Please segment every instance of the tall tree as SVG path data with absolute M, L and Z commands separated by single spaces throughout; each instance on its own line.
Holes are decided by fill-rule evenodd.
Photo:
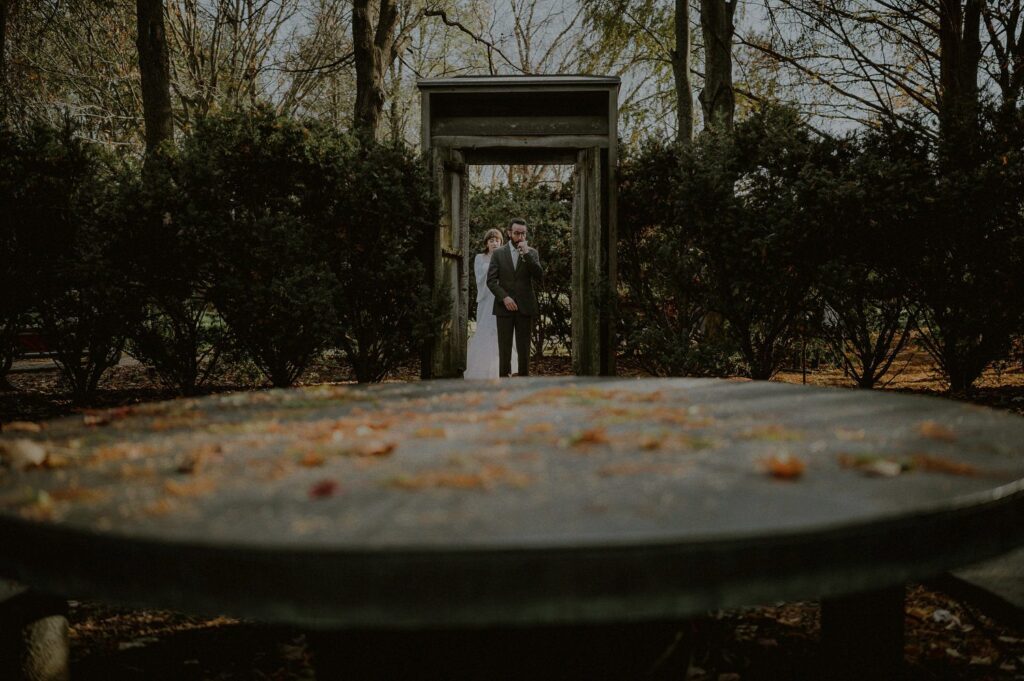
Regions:
M 701 0 L 701 14 L 700 18 L 704 44 L 705 66 L 704 87 L 699 95 L 704 115 L 705 128 L 731 130 L 733 125 L 735 102 L 732 69 L 733 65 L 732 52 L 733 35 L 735 30 L 734 19 L 737 0 Z
M 7 26 L 9 16 L 13 7 L 14 0 L 0 0 L 0 98 L 6 99 L 7 62 L 6 58 Z
M 940 79 L 939 104 L 940 135 L 945 144 L 949 156 L 961 156 L 960 151 L 975 147 L 979 104 L 978 74 L 981 56 L 980 25 L 984 0 L 938 0 L 939 18 L 938 26 Z
M 998 84 L 1003 100 L 1002 105 L 1008 111 L 1013 111 L 1020 100 L 1024 89 L 1024 3 L 1020 0 L 991 0 L 982 7 L 982 13 L 988 37 L 988 44 L 993 54 L 993 66 L 988 74 Z
M 674 18 L 675 47 L 671 54 L 677 104 L 677 139 L 684 141 L 692 140 L 694 120 L 690 66 L 691 44 L 689 0 L 676 0 Z
M 137 44 L 145 125 L 146 153 L 153 153 L 162 142 L 173 138 L 173 121 L 171 104 L 169 62 L 167 40 L 164 25 L 164 13 L 163 0 L 136 0 L 137 28 Z
M 625 141 L 634 142 L 671 120 L 677 139 L 691 139 L 696 116 L 693 98 L 693 65 L 692 14 L 690 4 L 684 0 L 592 0 L 581 4 L 586 10 L 582 43 L 583 51 L 589 58 L 583 63 L 583 72 L 609 73 L 623 77 L 623 90 L 619 100 L 620 127 Z
M 354 0 L 352 14 L 353 47 L 356 76 L 356 98 L 354 116 L 354 127 L 374 137 L 378 134 L 386 97 L 386 78 L 388 70 L 400 50 L 400 36 L 396 35 L 399 14 L 396 0 Z

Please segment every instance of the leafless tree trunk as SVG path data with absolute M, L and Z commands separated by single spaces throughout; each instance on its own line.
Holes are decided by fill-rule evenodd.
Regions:
M 376 137 L 380 126 L 385 100 L 385 78 L 387 70 L 397 54 L 395 31 L 398 19 L 396 0 L 354 0 L 352 18 L 354 57 L 356 73 L 356 99 L 353 126 L 369 135 Z
M 170 92 L 169 60 L 166 35 L 164 27 L 163 0 L 136 0 L 137 25 L 138 29 L 137 38 L 145 128 L 146 152 L 153 153 L 162 142 L 173 138 L 173 123 Z
M 957 150 L 972 148 L 978 124 L 979 95 L 978 74 L 981 55 L 980 28 L 981 16 L 984 0 L 967 0 L 962 5 L 961 0 L 939 0 L 939 39 L 940 81 L 939 104 L 940 133 L 949 150 L 958 155 Z
M 681 141 L 690 141 L 693 135 L 694 117 L 690 68 L 691 44 L 691 38 L 689 20 L 689 0 L 676 0 L 674 21 L 675 47 L 671 54 L 671 59 L 675 83 L 677 102 L 677 139 Z
M 12 0 L 0 0 L 0 89 L 6 84 L 6 49 L 7 21 L 11 8 Z
M 734 23 L 733 19 L 736 7 L 736 0 L 701 0 L 701 15 L 700 19 L 703 37 L 706 67 L 705 72 L 705 85 L 700 95 L 700 99 L 704 116 L 705 128 L 731 130 L 733 125 L 735 101 L 733 89 L 732 70 L 732 45 L 734 30 Z
M 989 73 L 999 87 L 1003 97 L 1002 106 L 1009 112 L 1015 110 L 1024 90 L 1024 7 L 1021 0 L 994 0 L 982 6 L 982 14 L 989 39 L 989 44 L 995 57 L 995 72 Z

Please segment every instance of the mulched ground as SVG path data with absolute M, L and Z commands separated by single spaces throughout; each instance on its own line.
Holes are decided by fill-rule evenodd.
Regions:
M 75 681 L 220 681 L 259 680 L 296 681 L 315 678 L 309 642 L 303 632 L 224 618 L 197 618 L 169 612 L 120 609 L 93 602 L 72 602 L 70 612 L 73 669 Z M 908 586 L 905 622 L 908 681 L 965 679 L 970 681 L 1024 679 L 1024 619 L 1014 614 L 987 612 L 944 591 L 945 583 Z M 816 680 L 822 676 L 815 666 L 819 629 L 819 608 L 815 602 L 796 602 L 739 611 L 717 612 L 688 629 L 689 653 L 683 671 L 672 677 L 697 681 Z M 0 422 L 52 418 L 80 411 L 61 388 L 58 373 L 44 361 L 9 376 L 15 391 L 0 392 Z M 143 366 L 123 366 L 110 370 L 90 408 L 126 405 L 175 397 Z M 1018 366 L 987 372 L 972 395 L 951 397 L 1024 414 L 1024 371 Z M 902 372 L 886 389 L 948 396 L 926 357 L 909 351 L 901 362 Z M 784 371 L 775 380 L 822 385 L 850 385 L 841 372 L 832 369 L 812 372 Z M 353 380 L 348 368 L 325 360 L 309 369 L 299 383 L 308 384 Z M 252 373 L 239 372 L 221 378 L 207 389 L 214 392 L 265 387 L 255 383 Z M 546 358 L 536 363 L 537 375 L 570 374 L 569 358 Z M 404 367 L 387 380 L 418 380 L 418 367 Z M 621 362 L 620 375 L 645 375 L 634 363 Z M 552 664 L 553 678 L 558 678 L 559 665 Z

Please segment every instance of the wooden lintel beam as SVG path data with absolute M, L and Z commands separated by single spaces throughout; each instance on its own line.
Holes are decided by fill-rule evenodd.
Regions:
M 599 148 L 607 148 L 609 144 L 608 137 L 604 135 L 555 135 L 523 136 L 435 135 L 432 139 L 432 144 L 439 147 L 466 149 L 491 148 L 524 148 L 541 149 L 566 148 L 570 149 Z

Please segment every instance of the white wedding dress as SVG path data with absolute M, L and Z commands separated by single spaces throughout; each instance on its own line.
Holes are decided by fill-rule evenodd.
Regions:
M 487 286 L 486 280 L 490 262 L 490 255 L 477 254 L 474 263 L 474 269 L 477 288 L 476 332 L 469 338 L 467 353 L 467 367 L 464 375 L 464 379 L 490 379 L 498 377 L 499 367 L 499 356 L 496 318 L 493 313 L 494 295 Z M 515 374 L 517 364 L 517 353 L 513 342 L 511 365 Z

